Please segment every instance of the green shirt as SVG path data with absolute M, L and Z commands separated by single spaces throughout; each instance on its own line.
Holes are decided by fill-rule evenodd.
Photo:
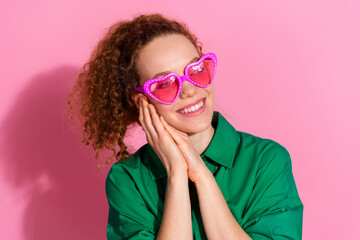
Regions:
M 247 234 L 253 239 L 301 239 L 302 233 L 302 225 L 303 205 L 298 194 L 292 172 L 292 167 L 289 154 L 285 148 L 272 140 L 260 138 L 244 132 L 236 131 L 230 123 L 218 112 L 214 112 L 212 124 L 216 131 L 209 146 L 201 156 L 206 165 L 213 174 L 234 217 Z M 120 163 L 115 163 L 109 172 L 106 182 L 106 190 L 109 206 L 109 212 L 107 232 L 108 239 L 156 239 L 162 219 L 167 182 L 166 171 L 160 160 L 149 144 L 146 144 L 137 151 L 134 156 Z M 207 239 L 200 213 L 199 204 L 196 197 L 192 204 L 192 223 L 193 239 Z M 191 197 L 195 194 L 194 185 L 189 180 Z

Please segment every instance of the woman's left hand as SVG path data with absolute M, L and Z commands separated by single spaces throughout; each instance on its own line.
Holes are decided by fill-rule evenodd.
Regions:
M 185 159 L 187 161 L 188 167 L 188 175 L 190 180 L 195 183 L 200 179 L 201 174 L 203 170 L 207 169 L 206 165 L 205 164 L 200 156 L 196 151 L 192 145 L 188 135 L 187 134 L 176 129 L 169 125 L 161 115 L 160 119 L 168 133 L 170 134 L 176 143 Z

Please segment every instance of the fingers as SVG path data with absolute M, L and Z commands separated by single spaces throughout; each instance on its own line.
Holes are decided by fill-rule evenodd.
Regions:
M 162 124 L 158 115 L 154 106 L 155 105 L 149 104 L 148 106 L 152 119 L 153 124 L 157 133 L 158 135 L 159 133 L 159 135 L 163 133 L 165 129 L 164 128 L 163 124 Z
M 160 120 L 164 127 L 169 133 L 177 144 L 179 144 L 183 142 L 183 135 L 185 134 L 187 136 L 186 134 L 179 131 L 168 124 L 162 116 L 161 115 Z
M 140 102 L 139 120 L 147 136 L 148 141 L 156 142 L 159 138 L 160 135 L 163 134 L 164 130 L 165 130 L 163 125 L 160 120 L 155 108 L 154 105 L 150 104 L 143 99 L 141 97 Z
M 148 142 L 150 143 L 154 142 L 154 137 L 156 137 L 156 132 L 152 125 L 149 111 L 147 105 L 149 104 L 142 98 L 140 98 L 139 120 L 143 129 L 145 132 Z
M 188 169 L 188 175 L 190 180 L 194 182 L 195 182 L 199 179 L 199 175 L 201 171 L 201 169 L 207 169 L 207 168 L 199 153 L 196 151 L 190 140 L 189 136 L 185 133 L 181 131 L 178 130 L 167 123 L 165 119 L 164 119 L 161 115 L 160 120 L 163 124 L 165 129 L 170 135 L 180 150 L 182 155 L 187 163 Z

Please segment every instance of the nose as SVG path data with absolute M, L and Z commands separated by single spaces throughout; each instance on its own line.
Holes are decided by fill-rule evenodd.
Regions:
M 196 93 L 198 88 L 197 86 L 193 84 L 188 81 L 184 81 L 182 85 L 181 91 L 180 92 L 179 97 L 183 99 L 188 97 L 192 97 Z

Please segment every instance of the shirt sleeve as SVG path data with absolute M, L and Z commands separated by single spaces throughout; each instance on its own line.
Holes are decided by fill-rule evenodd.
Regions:
M 303 206 L 298 194 L 292 172 L 292 167 L 289 153 L 281 145 L 275 144 L 263 154 L 259 168 L 256 176 L 256 180 L 250 200 L 249 205 L 249 210 L 250 216 L 243 228 L 251 238 L 255 240 L 274 239 L 291 239 L 298 240 L 302 239 L 302 228 Z
M 105 186 L 109 205 L 109 211 L 107 231 L 107 236 L 108 240 L 127 239 L 135 240 L 140 239 L 145 240 L 156 239 L 155 224 L 155 218 L 149 211 L 146 206 L 146 204 L 138 191 L 133 180 L 126 171 L 121 167 L 113 165 L 108 175 Z

